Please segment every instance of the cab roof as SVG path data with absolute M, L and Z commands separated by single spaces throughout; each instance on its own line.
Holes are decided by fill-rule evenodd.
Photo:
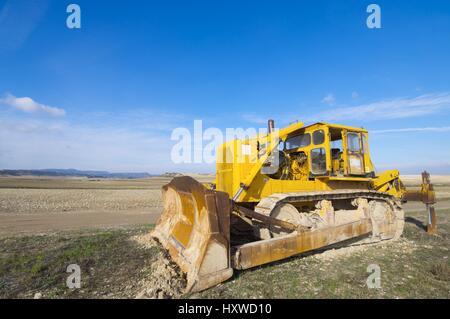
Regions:
M 305 126 L 301 127 L 301 129 L 307 129 L 316 127 L 325 126 L 331 128 L 340 129 L 342 130 L 343 129 L 351 131 L 368 133 L 369 132 L 365 129 L 361 127 L 354 127 L 345 125 L 329 123 L 325 122 L 318 122 Z

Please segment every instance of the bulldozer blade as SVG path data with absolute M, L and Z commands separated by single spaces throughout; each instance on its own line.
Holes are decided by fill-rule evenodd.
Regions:
M 163 193 L 164 209 L 151 235 L 157 239 L 169 253 L 172 259 L 186 276 L 187 285 L 184 293 L 204 290 L 228 279 L 234 274 L 230 264 L 230 219 L 231 207 L 228 194 L 208 189 L 191 177 L 185 176 L 175 178 L 162 188 Z

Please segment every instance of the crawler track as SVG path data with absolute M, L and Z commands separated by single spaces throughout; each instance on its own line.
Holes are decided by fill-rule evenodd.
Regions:
M 282 203 L 289 203 L 291 204 L 301 202 L 317 202 L 323 200 L 331 200 L 329 201 L 346 199 L 350 200 L 358 198 L 364 198 L 369 201 L 372 200 L 382 201 L 389 205 L 393 211 L 395 217 L 392 222 L 395 223 L 395 233 L 391 234 L 390 238 L 385 239 L 397 239 L 402 235 L 404 224 L 404 212 L 400 200 L 391 195 L 371 190 L 354 190 L 342 189 L 344 190 L 323 191 L 284 193 L 276 193 L 261 200 L 259 204 L 255 208 L 256 212 L 269 216 L 276 206 Z

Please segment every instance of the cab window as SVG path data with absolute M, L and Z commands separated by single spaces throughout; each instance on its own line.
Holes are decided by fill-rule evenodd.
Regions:
M 311 172 L 314 174 L 325 174 L 326 172 L 326 157 L 325 148 L 316 148 L 311 150 Z
M 313 134 L 313 141 L 314 145 L 319 145 L 323 143 L 325 138 L 325 135 L 323 130 L 315 130 Z
M 289 150 L 292 149 L 300 148 L 308 146 L 311 144 L 311 135 L 308 133 L 304 134 L 302 134 L 294 136 L 287 138 L 285 144 L 285 148 Z
M 368 148 L 366 135 L 363 135 L 362 146 L 363 144 L 363 152 L 364 154 L 369 153 Z
M 359 134 L 355 133 L 349 133 L 348 132 L 347 137 L 348 150 L 352 152 L 360 152 L 360 143 Z

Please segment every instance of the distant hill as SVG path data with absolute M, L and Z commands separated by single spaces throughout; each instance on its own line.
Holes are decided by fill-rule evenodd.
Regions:
M 26 175 L 37 176 L 46 176 L 77 177 L 100 178 L 122 178 L 126 179 L 141 178 L 156 176 L 148 173 L 143 172 L 131 173 L 113 173 L 105 171 L 94 171 L 86 170 L 88 171 L 73 169 L 41 169 L 37 170 L 0 170 L 0 176 L 4 175 L 15 176 L 22 176 Z
M 182 173 L 174 172 L 165 172 L 165 173 L 160 175 L 160 176 L 165 177 L 176 177 L 183 176 L 183 174 Z

